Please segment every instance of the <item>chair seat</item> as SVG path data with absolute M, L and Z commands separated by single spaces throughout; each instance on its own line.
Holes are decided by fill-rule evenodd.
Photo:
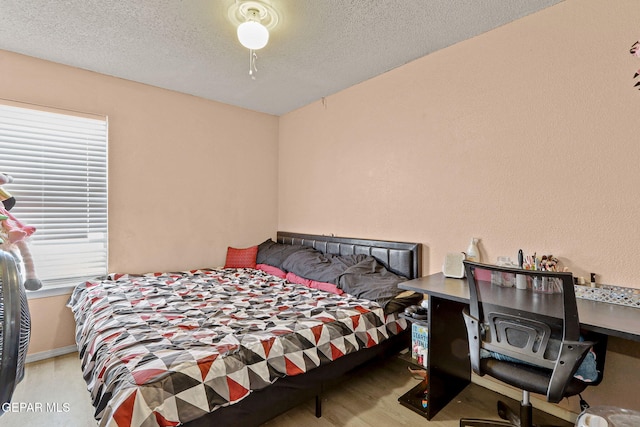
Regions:
M 482 358 L 480 363 L 483 373 L 499 379 L 503 382 L 520 389 L 539 394 L 546 395 L 552 372 L 551 370 L 525 364 L 507 361 L 502 361 L 491 358 Z M 564 397 L 575 395 L 582 392 L 589 384 L 574 377 L 567 385 L 564 392 Z

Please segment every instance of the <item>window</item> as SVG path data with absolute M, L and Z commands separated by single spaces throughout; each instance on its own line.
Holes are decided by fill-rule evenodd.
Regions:
M 15 197 L 16 203 L 11 213 L 23 223 L 36 227 L 36 231 L 30 238 L 30 248 L 34 258 L 36 273 L 43 283 L 43 289 L 75 285 L 84 279 L 107 274 L 107 118 L 75 113 L 66 114 L 0 104 L 0 171 L 12 176 L 15 181 L 2 187 Z

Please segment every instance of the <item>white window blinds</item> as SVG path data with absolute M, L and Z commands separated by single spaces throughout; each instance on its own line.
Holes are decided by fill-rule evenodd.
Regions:
M 0 171 L 13 177 L 15 181 L 2 187 L 15 197 L 16 203 L 11 213 L 23 223 L 36 227 L 36 231 L 30 238 L 30 246 L 35 262 L 36 273 L 43 283 L 45 289 L 65 285 L 74 285 L 86 278 L 107 274 L 107 121 L 75 115 L 61 114 L 0 104 Z

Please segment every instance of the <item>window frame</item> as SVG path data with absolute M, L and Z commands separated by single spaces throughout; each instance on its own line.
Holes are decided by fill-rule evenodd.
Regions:
M 0 99 L 0 171 L 14 177 L 14 183 L 4 184 L 3 189 L 10 192 L 18 201 L 11 211 L 23 224 L 36 226 L 36 232 L 30 237 L 28 243 L 34 258 L 36 273 L 43 283 L 41 290 L 26 293 L 30 299 L 66 294 L 79 283 L 89 278 L 108 274 L 108 172 L 109 124 L 107 116 L 72 111 Z M 22 114 L 35 120 L 42 119 L 40 133 L 31 139 L 30 133 L 38 129 L 37 124 L 30 128 L 22 119 Z M 68 250 L 66 263 L 62 262 L 72 273 L 60 270 L 57 260 L 61 249 Z M 59 165 L 76 156 L 77 162 L 68 161 L 69 166 L 56 169 L 54 153 L 58 157 Z M 47 195 L 47 188 L 52 192 L 53 187 L 62 194 L 59 200 Z M 64 130 L 56 137 L 57 127 L 61 122 L 65 127 L 68 120 L 70 133 Z M 67 230 L 80 235 L 74 243 L 72 237 L 64 237 Z M 62 220 L 53 219 L 57 215 L 46 215 L 57 210 Z M 93 252 L 85 251 L 83 245 L 91 245 Z M 25 129 L 21 134 L 20 125 Z M 47 146 L 41 143 L 52 142 Z M 89 253 L 96 254 L 92 259 Z M 47 262 L 42 260 L 49 255 Z M 74 256 L 79 257 L 76 263 Z

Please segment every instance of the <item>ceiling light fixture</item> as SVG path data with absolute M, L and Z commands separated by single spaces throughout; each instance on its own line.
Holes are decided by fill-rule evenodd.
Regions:
M 278 22 L 278 14 L 274 8 L 268 3 L 264 1 L 252 0 L 236 0 L 229 9 L 228 14 L 230 19 L 234 25 L 237 25 L 237 37 L 241 44 L 248 49 L 250 54 L 249 74 L 253 80 L 257 71 L 256 64 L 257 55 L 254 51 L 264 48 L 267 44 L 269 40 L 269 30 L 274 28 Z
M 246 22 L 239 25 L 237 29 L 237 35 L 240 42 L 243 46 L 251 50 L 259 50 L 267 45 L 269 38 L 269 32 L 267 28 L 259 22 L 259 13 L 257 9 L 249 9 L 248 11 L 249 15 Z

